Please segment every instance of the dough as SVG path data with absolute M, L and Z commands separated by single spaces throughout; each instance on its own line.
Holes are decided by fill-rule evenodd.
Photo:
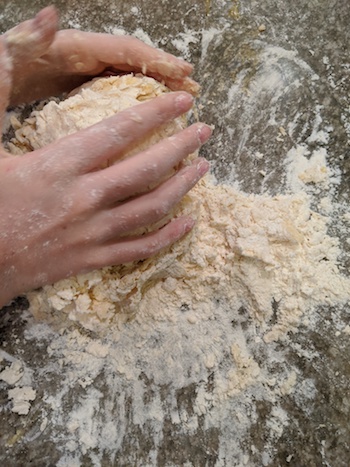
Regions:
M 120 76 L 114 76 L 106 78 L 97 78 L 75 90 L 66 100 L 60 102 L 50 101 L 41 111 L 34 111 L 31 115 L 15 133 L 15 137 L 9 144 L 10 153 L 21 154 L 41 148 L 64 136 L 71 134 L 94 124 L 123 110 L 161 95 L 169 91 L 165 86 L 153 79 L 140 74 L 128 74 Z M 124 157 L 130 156 L 168 136 L 172 135 L 186 127 L 186 118 L 180 117 L 166 124 L 131 149 Z
M 156 256 L 143 261 L 107 268 L 64 280 L 29 294 L 32 313 L 39 318 L 57 323 L 58 327 L 67 326 L 73 320 L 86 328 L 100 333 L 115 332 L 116 336 L 123 322 L 132 318 L 143 324 L 138 332 L 147 334 L 147 328 L 157 320 L 177 322 L 183 320 L 193 325 L 199 324 L 194 336 L 202 332 L 204 322 L 223 317 L 223 311 L 236 320 L 241 306 L 248 311 L 251 318 L 266 332 L 264 338 L 266 342 L 279 339 L 297 327 L 303 315 L 309 308 L 319 304 L 332 305 L 348 301 L 350 286 L 349 279 L 342 276 L 338 269 L 339 239 L 327 235 L 329 219 L 312 211 L 310 197 L 301 191 L 293 195 L 280 195 L 274 196 L 245 194 L 231 186 L 215 185 L 207 175 L 188 193 L 174 211 L 172 215 L 189 214 L 196 217 L 197 222 L 190 234 Z M 17 133 L 16 149 L 23 150 L 41 146 L 58 137 L 92 123 L 120 109 L 167 91 L 162 85 L 149 78 L 128 75 L 95 81 L 80 89 L 76 94 L 60 104 L 50 103 L 41 112 L 35 112 Z M 256 363 L 242 359 L 236 348 L 232 348 L 232 355 L 236 365 L 255 377 Z M 180 119 L 150 137 L 157 138 L 184 125 L 184 121 Z M 233 380 L 231 390 L 238 390 Z M 209 359 L 207 364 L 210 369 L 213 362 Z M 149 138 L 141 144 L 150 143 Z

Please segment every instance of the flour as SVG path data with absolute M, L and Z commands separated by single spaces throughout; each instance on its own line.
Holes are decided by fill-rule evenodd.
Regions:
M 311 403 L 316 390 L 312 380 L 302 380 L 298 371 L 285 362 L 285 355 L 277 347 L 303 324 L 311 326 L 317 320 L 317 306 L 341 306 L 350 299 L 350 280 L 341 274 L 339 260 L 342 252 L 339 239 L 328 233 L 335 207 L 331 196 L 339 181 L 339 175 L 328 165 L 327 135 L 331 130 L 316 118 L 311 140 L 316 148 L 297 143 L 284 157 L 287 191 L 276 196 L 247 194 L 229 184 L 219 184 L 208 175 L 184 199 L 177 212 L 195 214 L 197 222 L 193 232 L 154 258 L 136 264 L 107 268 L 61 281 L 30 294 L 31 310 L 36 320 L 30 321 L 25 335 L 28 342 L 44 344 L 48 362 L 45 368 L 37 370 L 37 379 L 46 378 L 46 371 L 61 375 L 61 384 L 51 392 L 47 391 L 40 402 L 47 412 L 40 425 L 44 427 L 48 419 L 57 429 L 50 437 L 62 454 L 58 466 L 80 466 L 88 458 L 92 465 L 101 466 L 102 455 L 110 463 L 125 449 L 133 432 L 139 432 L 150 440 L 150 447 L 143 457 L 143 465 L 157 465 L 157 454 L 163 445 L 168 423 L 186 437 L 195 436 L 203 423 L 206 430 L 220 429 L 223 435 L 217 450 L 218 466 L 225 466 L 225 459 L 235 459 L 236 465 L 253 465 L 249 456 L 259 448 L 245 444 L 250 428 L 260 420 L 254 401 L 267 401 L 272 407 L 266 423 L 266 441 L 262 458 L 263 466 L 272 462 L 273 450 L 291 420 L 283 407 L 284 398 L 294 395 L 300 403 Z M 35 113 L 18 133 L 12 149 L 21 151 L 42 144 L 34 131 L 42 113 Z M 280 75 L 274 73 L 270 82 L 262 69 L 247 99 L 248 114 L 254 107 L 255 92 L 274 92 L 271 82 L 282 92 Z M 291 58 L 316 80 L 312 72 L 294 53 L 272 47 L 266 49 L 264 57 L 276 64 L 280 58 Z M 294 346 L 295 351 L 309 360 L 318 359 L 320 354 Z M 137 465 L 136 439 L 131 438 L 130 465 Z M 232 86 L 228 92 L 228 108 L 234 104 L 239 89 Z M 287 122 L 279 137 L 293 136 L 294 125 Z M 216 39 L 216 31 L 209 31 L 203 44 L 204 55 L 210 41 Z M 323 193 L 321 208 L 315 212 L 313 194 Z M 187 40 L 175 43 L 185 53 L 190 44 Z M 73 392 L 75 401 L 68 411 L 64 406 Z M 22 372 L 18 365 L 12 369 L 14 381 Z M 338 332 L 349 335 L 349 326 L 341 325 Z M 269 155 L 255 152 L 256 159 L 263 160 Z M 181 390 L 188 391 L 185 403 L 181 398 Z M 12 392 L 14 407 L 19 407 L 20 403 Z M 21 378 L 15 383 L 27 387 Z M 31 402 L 29 391 L 24 402 Z M 344 213 L 344 223 L 350 214 Z
M 9 399 L 13 401 L 13 406 L 12 411 L 21 415 L 27 415 L 31 406 L 31 402 L 35 400 L 36 396 L 36 391 L 31 387 L 17 387 L 8 391 L 8 395 Z
M 180 33 L 179 36 L 171 40 L 171 42 L 178 51 L 181 52 L 181 56 L 186 59 L 190 58 L 190 53 L 189 48 L 190 44 L 194 44 L 198 43 L 198 38 L 196 37 L 192 34 L 184 33 Z
M 325 192 L 332 191 L 326 195 L 321 202 L 324 209 L 329 212 L 331 210 L 330 205 L 331 201 L 330 194 L 334 194 L 335 187 L 340 182 L 339 174 L 336 174 L 334 170 L 329 167 L 326 159 L 327 153 L 326 149 L 322 147 L 311 152 L 305 146 L 299 145 L 289 151 L 286 157 L 287 167 L 286 173 L 288 185 L 293 192 L 310 190 L 315 194 L 321 194 Z
M 13 361 L 10 366 L 4 369 L 0 374 L 0 379 L 4 381 L 8 384 L 10 385 L 14 385 L 16 383 L 22 378 L 23 374 L 23 370 L 21 362 L 17 361 Z
M 11 389 L 8 390 L 8 397 L 11 401 L 11 411 L 20 415 L 27 415 L 31 406 L 31 402 L 36 398 L 36 392 L 32 385 L 32 371 L 24 365 L 22 361 L 13 357 L 0 349 L 0 354 L 1 362 L 6 364 L 10 363 L 9 365 L 4 367 L 0 373 L 0 380 L 6 383 Z

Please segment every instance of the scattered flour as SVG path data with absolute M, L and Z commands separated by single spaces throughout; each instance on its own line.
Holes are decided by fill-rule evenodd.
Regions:
M 36 391 L 31 387 L 26 386 L 22 387 L 18 387 L 8 390 L 8 396 L 13 402 L 13 406 L 12 411 L 21 415 L 27 415 L 29 411 L 31 406 L 31 402 L 35 400 L 36 396 Z
M 313 184 L 317 191 L 325 190 L 329 190 L 338 182 L 337 178 L 327 164 L 326 155 L 327 157 L 327 152 L 325 148 L 320 148 L 314 151 L 310 154 L 309 150 L 304 146 L 299 145 L 288 152 L 286 159 L 288 166 L 286 173 L 287 175 L 288 186 L 295 192 L 304 189 L 306 185 Z
M 12 406 L 11 408 L 12 412 L 22 415 L 27 415 L 30 409 L 31 403 L 36 397 L 36 391 L 31 387 L 32 383 L 32 371 L 28 368 L 26 368 L 21 360 L 16 359 L 0 349 L 0 355 L 2 362 L 7 362 L 11 363 L 0 372 L 0 380 L 6 383 L 7 385 L 12 387 L 8 392 L 9 399 L 12 400 Z
M 155 258 L 135 264 L 109 268 L 65 280 L 30 294 L 31 308 L 37 320 L 28 326 L 25 337 L 34 344 L 38 338 L 47 344 L 48 366 L 37 372 L 37 379 L 44 378 L 47 369 L 62 376 L 62 384 L 51 394 L 46 394 L 41 402 L 50 414 L 49 419 L 58 429 L 51 437 L 63 454 L 57 466 L 80 466 L 82 456 L 87 455 L 93 465 L 100 466 L 102 454 L 112 460 L 127 445 L 134 429 L 146 434 L 152 445 L 144 460 L 145 465 L 154 465 L 169 422 L 187 436 L 195 435 L 203 418 L 206 429 L 219 429 L 224 433 L 217 454 L 219 460 L 236 459 L 236 465 L 251 465 L 250 456 L 257 448 L 243 449 L 245 437 L 259 417 L 251 400 L 266 400 L 272 405 L 266 425 L 268 437 L 262 459 L 263 465 L 270 464 L 274 443 L 278 442 L 289 422 L 289 416 L 282 407 L 282 399 L 294 392 L 301 397 L 312 399 L 315 389 L 311 380 L 300 383 L 298 372 L 282 365 L 284 356 L 276 349 L 277 343 L 296 331 L 300 324 L 312 321 L 318 305 L 344 304 L 350 297 L 350 280 L 339 272 L 340 241 L 327 233 L 333 209 L 331 192 L 339 177 L 327 165 L 327 150 L 323 147 L 310 151 L 307 146 L 297 145 L 287 154 L 284 162 L 289 193 L 275 196 L 246 194 L 229 185 L 218 184 L 207 176 L 184 198 L 180 211 L 196 213 L 197 223 L 190 235 Z M 12 150 L 20 152 L 43 144 L 33 129 L 43 114 L 37 112 L 27 121 L 29 132 L 23 127 L 17 131 L 17 141 L 12 141 Z M 9 394 L 18 413 L 27 413 L 36 393 L 31 387 L 10 389 Z M 9 384 L 21 382 L 21 365 L 12 363 L 10 368 L 2 371 L 0 377 Z M 310 142 L 327 143 L 321 120 L 317 120 Z M 271 47 L 266 53 L 274 61 L 287 55 L 298 61 L 295 53 Z M 313 192 L 324 190 L 321 214 L 311 209 Z M 180 393 L 195 384 L 189 408 L 181 402 Z M 181 36 L 174 44 L 184 55 L 191 41 Z M 217 33 L 209 30 L 202 44 L 204 54 Z M 75 401 L 70 411 L 64 410 L 64 403 L 71 390 Z M 256 86 L 269 86 L 279 80 L 276 74 L 270 81 L 257 80 Z M 232 87 L 228 94 L 228 105 L 233 105 L 237 89 Z M 130 466 L 138 462 L 131 451 Z M 350 334 L 348 325 L 340 330 L 345 334 Z M 256 153 L 256 159 L 263 159 L 264 154 Z M 281 369 L 269 370 L 274 364 Z M 318 358 L 308 353 L 307 358 Z
M 23 370 L 21 362 L 17 361 L 14 361 L 11 365 L 3 370 L 0 374 L 0 379 L 4 381 L 8 384 L 10 385 L 14 385 L 16 383 L 22 378 L 23 374 Z

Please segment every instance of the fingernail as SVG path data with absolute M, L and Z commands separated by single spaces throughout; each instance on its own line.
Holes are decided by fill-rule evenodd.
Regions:
M 202 124 L 198 129 L 198 135 L 201 143 L 203 144 L 209 139 L 212 134 L 212 129 L 209 125 L 205 124 Z
M 205 159 L 201 159 L 198 164 L 198 171 L 200 175 L 200 176 L 204 176 L 208 171 L 210 167 L 210 166 L 209 162 Z
M 194 100 L 193 96 L 187 93 L 181 92 L 183 93 L 178 94 L 175 99 L 175 104 L 176 110 L 182 113 L 183 113 L 187 111 L 192 107 Z
M 192 229 L 195 224 L 195 220 L 194 219 L 190 217 L 186 217 L 183 226 L 184 228 L 184 232 L 188 232 Z
M 177 57 L 178 63 L 179 63 L 181 67 L 182 66 L 186 67 L 189 71 L 192 71 L 193 69 L 193 65 L 181 57 Z

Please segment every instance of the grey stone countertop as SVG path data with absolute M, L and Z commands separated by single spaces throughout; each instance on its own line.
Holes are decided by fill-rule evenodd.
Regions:
M 33 321 L 26 297 L 20 297 L 0 312 L 0 372 L 11 366 L 13 378 L 0 378 L 0 463 L 4 466 L 202 466 L 241 466 L 346 467 L 350 465 L 350 332 L 349 302 L 338 305 L 320 304 L 307 321 L 303 320 L 281 340 L 268 344 L 259 338 L 259 328 L 245 308 L 229 317 L 235 332 L 239 332 L 262 376 L 234 392 L 215 399 L 219 386 L 217 378 L 229 364 L 229 354 L 220 353 L 204 379 L 202 369 L 195 378 L 195 364 L 180 356 L 193 373 L 183 375 L 183 383 L 160 378 L 163 340 L 168 324 L 161 323 L 151 338 L 151 351 L 158 356 L 154 375 L 151 364 L 144 365 L 141 356 L 133 369 L 126 364 L 113 374 L 111 363 L 101 365 L 100 358 L 111 357 L 114 343 L 105 338 L 99 340 L 100 351 L 93 351 L 88 355 L 94 368 L 84 376 L 86 348 L 94 342 L 93 332 L 56 326 Z M 197 103 L 201 120 L 216 126 L 213 137 L 201 153 L 212 161 L 212 171 L 220 183 L 238 184 L 241 192 L 272 196 L 287 191 L 285 157 L 294 148 L 301 148 L 307 156 L 321 150 L 327 157 L 327 165 L 338 180 L 331 190 L 332 202 L 341 214 L 348 213 L 350 160 L 350 79 L 350 8 L 348 0 L 152 0 L 59 0 L 51 2 L 60 10 L 61 27 L 112 33 L 127 32 L 191 61 L 195 67 L 194 77 L 201 83 L 202 91 Z M 30 17 L 47 4 L 44 0 L 3 0 L 0 11 L 0 32 Z M 347 276 L 350 264 L 349 223 L 343 223 L 334 215 L 328 233 L 340 239 L 339 272 Z M 13 413 L 14 398 L 9 391 L 16 388 L 28 388 L 28 414 Z M 123 333 L 135 338 L 135 352 L 142 339 L 137 337 L 137 326 L 130 323 L 120 330 L 120 346 L 125 341 L 125 355 L 132 355 L 132 348 Z M 179 339 L 183 352 L 192 345 L 186 336 L 186 323 L 182 323 Z M 321 189 L 312 193 L 312 204 L 316 210 L 325 194 Z M 276 389 L 280 377 L 287 383 Z M 65 337 L 68 343 L 66 349 L 62 343 Z

